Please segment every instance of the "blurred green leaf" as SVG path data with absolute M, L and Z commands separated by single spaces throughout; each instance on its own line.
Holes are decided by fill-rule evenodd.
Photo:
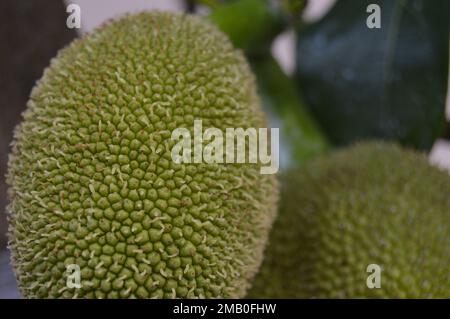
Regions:
M 328 144 L 324 136 L 314 121 L 305 107 L 296 87 L 296 83 L 284 73 L 275 59 L 269 54 L 250 59 L 251 66 L 256 76 L 259 92 L 263 102 L 263 106 L 265 110 L 269 115 L 270 123 L 272 127 L 278 127 L 280 130 L 280 152 L 281 168 L 297 166 L 314 157 L 325 152 L 328 148 Z
M 271 6 L 267 0 L 240 0 L 212 6 L 212 10 L 208 18 L 216 24 L 222 31 L 228 35 L 235 46 L 242 49 L 248 54 L 260 54 L 269 50 L 273 39 L 282 31 L 284 24 L 280 13 Z
M 297 67 L 299 86 L 303 91 L 307 104 L 331 140 L 338 145 L 347 144 L 359 139 L 374 138 L 395 139 L 407 145 L 426 150 L 430 149 L 435 139 L 442 134 L 444 123 L 447 82 L 450 9 L 450 0 L 426 0 L 347 0 L 338 2 L 323 19 L 299 32 L 298 37 Z M 381 9 L 381 29 L 369 29 L 366 24 L 366 19 L 371 14 L 366 12 L 366 7 L 372 3 L 378 4 Z
M 307 5 L 308 1 L 306 0 L 278 0 L 281 10 L 285 16 L 286 16 L 291 19 L 295 19 L 299 20 L 303 11 Z

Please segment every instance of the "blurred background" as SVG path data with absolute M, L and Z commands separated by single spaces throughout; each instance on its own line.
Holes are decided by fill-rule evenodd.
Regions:
M 127 12 L 156 9 L 199 14 L 217 24 L 247 56 L 256 75 L 264 106 L 270 117 L 271 126 L 281 128 L 281 168 L 299 164 L 332 148 L 368 138 L 393 139 L 407 146 L 428 152 L 432 163 L 450 171 L 450 135 L 447 124 L 450 117 L 450 98 L 448 92 L 449 30 L 450 12 L 448 0 L 425 1 L 421 0 L 402 1 L 326 0 L 237 0 L 233 1 L 139 0 L 128 1 L 118 0 L 1 0 L 0 6 L 0 105 L 2 113 L 0 119 L 0 298 L 19 298 L 6 247 L 6 220 L 7 190 L 4 178 L 13 130 L 20 120 L 20 114 L 25 108 L 31 89 L 57 51 L 79 36 L 92 30 L 106 20 Z M 70 29 L 65 25 L 69 14 L 66 10 L 69 3 L 78 4 L 81 10 L 81 29 Z M 381 9 L 381 28 L 370 29 L 366 23 L 370 13 L 366 9 L 370 3 L 378 4 Z

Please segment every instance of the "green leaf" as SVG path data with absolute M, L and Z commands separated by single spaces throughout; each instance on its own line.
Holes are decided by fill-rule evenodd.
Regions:
M 255 58 L 251 58 L 250 61 L 252 68 L 256 76 L 259 92 L 262 99 L 264 109 L 268 113 L 270 121 L 271 127 L 276 127 L 280 129 L 280 167 L 283 169 L 291 167 L 299 166 L 314 157 L 323 153 L 328 150 L 328 142 L 307 110 L 296 88 L 296 83 L 285 74 L 276 61 L 270 54 Z
M 303 91 L 307 104 L 330 139 L 336 144 L 341 145 L 368 138 L 377 138 L 397 140 L 406 145 L 426 150 L 430 149 L 436 139 L 442 134 L 445 116 L 445 102 L 447 86 L 450 8 L 450 0 L 347 0 L 338 2 L 326 16 L 319 22 L 306 28 L 298 33 L 297 71 L 300 87 Z M 381 9 L 381 29 L 369 29 L 365 23 L 370 13 L 365 12 L 370 3 L 378 4 Z
M 281 15 L 273 8 L 269 5 L 269 1 L 263 0 L 239 0 L 219 5 L 213 6 L 210 14 L 208 18 L 216 24 L 222 31 L 228 35 L 235 46 L 242 49 L 248 54 L 259 54 L 262 52 L 267 52 L 270 48 L 272 41 L 275 37 L 284 27 Z

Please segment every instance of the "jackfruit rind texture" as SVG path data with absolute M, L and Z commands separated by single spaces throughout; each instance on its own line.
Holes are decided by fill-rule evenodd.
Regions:
M 13 265 L 21 293 L 28 298 L 186 298 L 243 297 L 261 262 L 263 248 L 276 210 L 277 184 L 274 175 L 261 175 L 256 164 L 174 164 L 170 151 L 176 141 L 171 141 L 171 130 L 183 126 L 192 131 L 194 119 L 202 119 L 204 127 L 214 127 L 224 130 L 228 127 L 267 127 L 251 72 L 242 54 L 234 49 L 227 37 L 210 24 L 197 17 L 157 12 L 145 12 L 112 21 L 60 51 L 32 92 L 22 123 L 16 130 L 7 179 L 10 186 L 9 239 Z M 71 264 L 79 266 L 81 271 L 81 289 L 69 288 L 67 266 Z
M 282 177 L 280 212 L 274 224 L 263 264 L 248 297 L 259 298 L 450 298 L 450 178 L 446 172 L 429 165 L 425 156 L 390 144 L 370 142 L 339 151 L 333 155 L 315 160 L 299 171 L 293 171 Z M 376 272 L 367 268 L 371 263 L 381 267 L 380 288 L 368 289 L 367 278 Z M 369 285 L 376 284 L 375 277 L 369 278 Z

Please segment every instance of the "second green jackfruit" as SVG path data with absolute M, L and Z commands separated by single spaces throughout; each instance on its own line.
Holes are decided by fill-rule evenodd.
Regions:
M 450 178 L 447 173 L 429 165 L 426 157 L 390 144 L 365 143 L 310 162 L 301 170 L 286 174 L 283 179 L 279 215 L 274 225 L 262 267 L 248 297 L 262 298 L 450 298 Z M 379 274 L 380 287 L 376 289 L 377 282 L 375 276 Z

